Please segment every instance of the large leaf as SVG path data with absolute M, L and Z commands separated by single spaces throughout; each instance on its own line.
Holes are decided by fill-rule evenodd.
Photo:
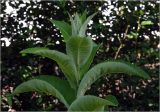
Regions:
M 37 79 L 45 81 L 49 83 L 57 89 L 62 95 L 65 99 L 69 105 L 73 102 L 74 99 L 75 101 L 75 96 L 76 98 L 75 93 L 75 92 L 70 86 L 67 80 L 63 80 L 57 77 L 53 76 L 41 75 L 42 76 L 38 76 L 34 78 Z
M 78 37 L 73 37 L 66 43 L 66 47 L 67 53 L 73 60 L 77 68 L 77 71 L 79 71 L 81 67 L 88 59 L 92 51 L 92 42 L 91 38 L 87 38 L 86 36 L 86 38 Z M 77 75 L 77 76 L 78 81 L 80 76 L 78 75 Z
M 92 63 L 97 51 L 101 45 L 101 44 L 98 45 L 93 42 L 93 46 L 92 51 L 87 61 L 80 69 L 80 75 L 81 73 L 80 78 L 81 79 L 82 79 L 84 75 L 88 70 L 91 64 Z
M 82 96 L 78 97 L 71 105 L 70 104 L 69 111 L 103 111 L 105 106 L 107 105 L 108 106 L 118 106 L 113 103 L 109 101 L 95 96 L 87 95 L 86 96 Z
M 71 34 L 71 26 L 67 23 L 63 21 L 51 20 L 50 20 L 52 23 L 53 24 L 58 28 L 59 28 L 59 29 L 62 34 L 65 41 L 66 41 L 70 38 Z
M 54 50 L 50 50 L 46 48 L 36 47 L 34 48 L 29 48 L 21 51 L 21 53 L 27 53 L 34 54 L 49 58 L 57 62 L 60 67 L 64 73 L 64 74 L 67 78 L 70 84 L 73 88 L 75 88 L 76 80 L 75 76 L 76 72 L 76 65 L 75 67 L 70 58 L 70 57 L 65 54 Z
M 79 36 L 81 37 L 85 37 L 86 29 L 87 31 L 87 26 L 89 22 L 97 13 L 93 13 L 95 14 L 90 15 L 85 21 L 82 25 L 79 32 Z
M 97 65 L 90 69 L 85 75 L 80 83 L 78 91 L 77 96 L 84 95 L 86 91 L 91 85 L 92 84 L 98 79 L 103 76 L 107 74 L 116 73 L 123 73 L 125 74 L 139 76 L 145 78 L 149 78 L 149 75 L 141 69 L 131 64 L 118 61 L 107 61 L 109 62 L 104 62 Z
M 28 81 L 27 81 L 21 84 L 17 87 L 16 88 L 13 93 L 13 95 L 14 95 L 26 92 L 30 92 L 37 91 L 35 92 L 45 93 L 49 95 L 52 95 L 56 97 L 68 107 L 69 105 L 62 94 L 53 86 L 49 83 L 45 81 L 38 79 L 33 79 Z

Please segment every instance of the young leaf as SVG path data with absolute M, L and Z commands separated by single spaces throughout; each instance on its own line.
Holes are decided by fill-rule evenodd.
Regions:
M 104 111 L 104 107 L 107 105 L 108 106 L 116 106 L 115 104 L 107 100 L 94 96 L 90 95 L 85 95 L 87 96 L 82 96 L 78 97 L 71 105 L 70 104 L 69 111 Z
M 79 36 L 81 37 L 85 37 L 86 29 L 87 31 L 87 26 L 89 22 L 97 13 L 95 13 L 93 14 L 86 19 L 86 20 L 82 25 L 79 32 Z
M 78 30 L 79 32 L 81 25 L 82 27 L 82 23 L 80 18 L 78 14 L 79 13 L 76 13 L 74 19 L 75 24 L 77 28 L 77 33 L 78 35 Z
M 71 23 L 72 32 L 72 36 L 76 36 L 77 34 L 78 29 L 74 20 L 70 14 L 68 13 Z
M 86 19 L 87 15 L 87 12 L 86 9 L 80 17 L 82 23 L 84 23 Z
M 38 55 L 49 58 L 57 62 L 60 67 L 64 73 L 64 74 L 67 78 L 70 83 L 70 85 L 74 88 L 75 88 L 76 80 L 75 76 L 76 72 L 76 67 L 73 63 L 69 56 L 68 56 L 65 54 L 54 50 L 50 50 L 46 48 L 36 47 L 34 48 L 29 48 L 21 51 L 21 53 L 33 54 Z
M 135 66 L 134 66 L 131 64 L 118 61 L 107 61 L 109 62 L 105 62 L 98 64 L 89 70 L 85 75 L 80 83 L 77 94 L 77 96 L 84 95 L 86 91 L 91 85 L 92 84 L 98 79 L 103 76 L 107 74 L 120 73 L 128 74 L 129 75 L 133 75 L 145 78 L 147 79 L 150 78 L 148 74 L 141 69 Z
M 65 41 L 65 42 L 70 38 L 71 34 L 71 26 L 67 23 L 63 21 L 51 20 L 50 18 L 50 20 L 54 26 L 55 25 L 58 29 L 59 27 L 59 29 L 62 34 Z

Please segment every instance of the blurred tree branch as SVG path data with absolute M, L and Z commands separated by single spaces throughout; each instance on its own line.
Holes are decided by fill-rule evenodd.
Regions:
M 123 47 L 123 43 L 119 37 L 118 36 L 119 43 L 120 41 L 120 46 L 119 46 L 114 58 L 114 59 L 118 59 L 117 58 L 120 51 Z M 128 24 L 124 34 L 124 38 L 122 39 L 125 39 L 127 35 L 129 27 L 131 26 L 129 25 Z

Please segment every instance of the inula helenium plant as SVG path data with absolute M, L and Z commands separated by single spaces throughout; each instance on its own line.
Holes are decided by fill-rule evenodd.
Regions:
M 66 54 L 55 50 L 51 50 L 47 48 L 43 48 L 39 47 L 25 49 L 20 53 L 27 54 L 32 54 L 42 56 L 50 59 L 57 62 L 57 63 L 63 72 L 67 80 L 63 80 L 53 75 L 43 75 L 35 77 L 32 79 L 23 83 L 16 87 L 11 96 L 22 93 L 36 91 L 36 92 L 45 93 L 48 95 L 52 95 L 59 99 L 62 103 L 63 102 L 68 109 L 68 111 L 103 111 L 109 106 L 118 106 L 118 101 L 113 95 L 109 95 L 104 99 L 91 95 L 85 95 L 85 93 L 90 86 L 98 79 L 105 75 L 112 74 L 123 73 L 125 74 L 138 76 L 144 78 L 149 78 L 149 75 L 141 69 L 129 63 L 118 61 L 105 61 L 96 65 L 91 68 L 90 67 L 97 50 L 100 46 L 92 41 L 91 37 L 86 36 L 86 31 L 88 22 L 97 14 L 95 13 L 88 17 L 86 17 L 87 13 L 85 12 L 81 15 L 75 14 L 73 18 L 70 16 L 71 25 L 63 21 L 50 20 L 60 31 L 66 44 Z

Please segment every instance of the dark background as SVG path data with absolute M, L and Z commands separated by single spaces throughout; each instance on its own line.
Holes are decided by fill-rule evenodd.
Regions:
M 16 0 L 8 1 L 3 0 L 1 3 L 1 65 L 1 95 L 2 99 L 1 106 L 1 111 L 7 111 L 9 108 L 5 95 L 12 92 L 15 87 L 21 83 L 35 76 L 44 74 L 51 75 L 56 75 L 59 77 L 64 77 L 60 69 L 58 68 L 56 63 L 48 59 L 32 55 L 22 56 L 19 52 L 24 49 L 30 47 L 35 47 L 40 46 L 65 52 L 65 44 L 62 40 L 59 30 L 54 27 L 48 20 L 50 18 L 69 22 L 68 12 L 73 15 L 76 12 L 81 13 L 86 10 L 89 15 L 99 10 L 100 11 L 92 20 L 94 21 L 88 27 L 87 34 L 93 38 L 96 43 L 102 43 L 102 46 L 97 53 L 92 66 L 97 63 L 112 59 L 119 59 L 134 63 L 142 68 L 151 76 L 151 80 L 144 80 L 137 77 L 132 77 L 121 74 L 104 77 L 97 81 L 86 94 L 90 94 L 102 97 L 104 97 L 109 94 L 115 95 L 120 103 L 118 107 L 111 107 L 110 110 L 123 111 L 129 110 L 132 111 L 159 111 L 159 50 L 160 46 L 159 41 L 159 3 L 150 1 L 145 2 L 133 1 L 128 2 L 120 1 L 105 2 L 103 1 L 76 1 L 72 2 L 68 1 L 36 1 L 25 2 Z M 63 104 L 53 97 L 34 92 L 32 93 L 26 93 L 18 95 L 14 97 L 12 109 L 19 111 L 29 111 L 44 110 L 48 111 L 59 110 L 66 110 Z M 141 26 L 141 21 L 152 21 L 153 24 Z M 10 13 L 6 12 L 7 4 L 15 10 Z M 8 39 L 10 43 L 8 46 L 4 39 Z M 110 12 L 107 16 L 105 12 Z M 124 46 L 121 49 L 120 46 Z

